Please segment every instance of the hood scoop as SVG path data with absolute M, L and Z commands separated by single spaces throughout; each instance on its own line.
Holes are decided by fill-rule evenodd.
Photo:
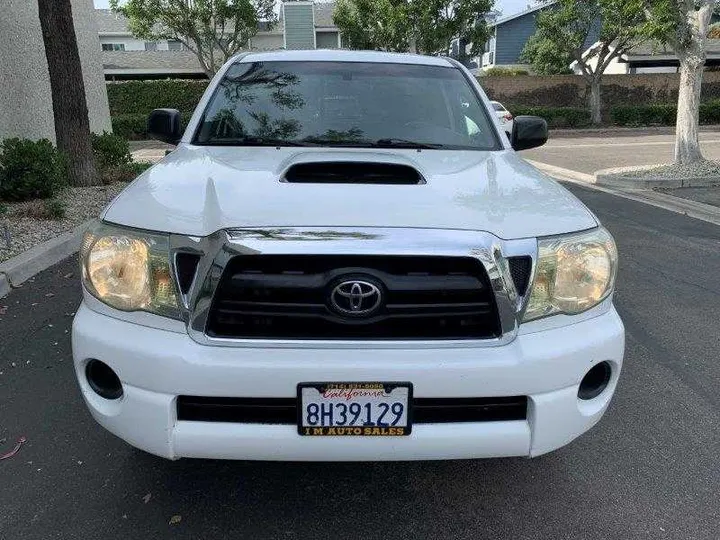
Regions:
M 419 171 L 408 165 L 385 163 L 341 161 L 343 162 L 323 162 L 301 163 L 293 165 L 285 172 L 281 181 L 291 183 L 326 184 L 363 184 L 396 185 L 417 185 L 427 183 Z

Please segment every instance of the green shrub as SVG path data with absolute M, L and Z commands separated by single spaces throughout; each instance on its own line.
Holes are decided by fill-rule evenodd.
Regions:
M 150 137 L 147 132 L 147 125 L 148 115 L 140 114 L 133 114 L 129 115 L 119 115 L 111 117 L 113 132 L 117 135 L 128 140 L 148 140 Z M 184 129 L 192 113 L 181 114 L 181 129 Z
M 591 118 L 590 111 L 583 108 L 561 107 L 537 107 L 509 106 L 508 109 L 514 116 L 526 115 L 539 116 L 543 118 L 547 121 L 550 128 L 581 128 L 591 125 Z
M 8 211 L 8 206 L 5 204 L 1 202 L 0 203 L 0 217 L 4 216 Z
M 35 220 L 55 220 L 65 218 L 67 203 L 57 198 L 50 199 L 35 199 L 22 202 L 15 205 L 12 210 L 13 217 L 18 218 L 27 218 Z
M 611 108 L 610 113 L 611 120 L 613 124 L 621 126 L 667 126 L 675 124 L 676 116 L 676 106 L 672 105 L 659 105 L 630 106 L 620 106 Z
M 131 171 L 135 176 L 138 176 L 150 168 L 154 165 L 154 163 L 148 162 L 133 162 L 127 166 L 127 170 Z
M 65 218 L 67 204 L 63 201 L 55 198 L 43 201 L 44 205 L 44 213 L 46 219 L 55 219 L 57 220 Z
M 516 68 L 496 67 L 485 69 L 481 72 L 483 76 L 525 76 L 529 75 L 529 71 L 524 69 Z
M 111 117 L 113 131 L 115 135 L 119 136 L 128 140 L 144 140 L 148 139 L 147 128 L 147 115 L 143 114 L 125 114 Z
M 716 100 L 700 104 L 700 122 L 703 124 L 707 124 L 711 125 L 720 124 L 720 101 Z
M 621 126 L 674 126 L 676 122 L 677 109 L 675 105 L 656 105 L 627 106 L 615 107 L 611 108 L 611 118 L 613 124 Z M 700 123 L 707 125 L 713 125 L 720 124 L 720 100 L 706 102 L 701 104 L 699 109 Z
M 132 162 L 129 146 L 127 139 L 117 134 L 105 132 L 102 135 L 92 134 L 92 146 L 97 164 L 101 170 L 123 166 Z
M 133 180 L 154 164 L 146 162 L 132 162 L 118 167 L 113 168 L 103 171 L 102 178 L 103 184 L 109 185 L 115 182 L 129 182 Z
M 11 138 L 3 141 L 0 145 L 0 199 L 8 201 L 22 201 L 39 198 L 44 199 L 53 197 L 58 191 L 67 185 L 67 174 L 68 170 L 66 157 L 55 148 L 49 140 L 45 139 L 34 141 L 26 139 Z
M 155 108 L 174 108 L 186 113 L 194 110 L 208 85 L 208 80 L 151 80 L 149 81 L 138 81 L 116 82 L 107 83 L 108 97 L 112 116 L 134 114 L 147 115 Z

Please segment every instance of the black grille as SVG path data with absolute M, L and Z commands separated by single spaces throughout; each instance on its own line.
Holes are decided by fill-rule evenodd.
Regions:
M 527 256 L 510 257 L 508 260 L 510 272 L 517 291 L 520 295 L 524 295 L 527 290 L 531 273 L 532 265 L 532 257 Z
M 179 396 L 177 402 L 177 420 L 186 421 L 245 423 L 250 424 L 274 424 L 291 425 L 297 423 L 297 398 L 238 398 Z M 527 416 L 527 398 L 523 396 L 476 398 L 416 398 L 412 400 L 412 419 L 415 424 L 438 423 L 484 422 L 499 421 L 524 420 Z
M 182 293 L 186 295 L 189 291 L 195 276 L 200 259 L 200 255 L 185 253 L 176 253 L 176 266 L 179 285 Z
M 482 264 L 475 259 L 466 257 L 364 256 L 310 256 L 252 255 L 235 257 L 228 264 L 219 285 L 209 314 L 206 332 L 213 337 L 242 338 L 293 339 L 484 339 L 500 336 L 500 329 L 494 295 Z M 369 281 L 377 285 L 384 297 L 377 311 L 367 316 L 346 316 L 330 308 L 330 296 L 335 286 L 349 279 Z

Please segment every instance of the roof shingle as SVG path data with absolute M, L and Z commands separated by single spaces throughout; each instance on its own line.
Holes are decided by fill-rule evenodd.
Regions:
M 335 2 L 316 2 L 314 6 L 315 27 L 335 27 L 333 20 L 333 14 L 335 6 Z
M 126 18 L 119 14 L 114 13 L 108 9 L 95 9 L 95 17 L 99 34 L 112 33 L 123 33 L 130 34 L 128 26 L 128 22 Z

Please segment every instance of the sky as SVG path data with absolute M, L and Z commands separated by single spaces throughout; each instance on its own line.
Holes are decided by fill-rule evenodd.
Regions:
M 522 11 L 527 7 L 529 0 L 496 0 L 495 2 L 496 8 L 501 9 L 504 17 Z M 94 0 L 95 6 L 97 8 L 108 8 L 108 0 Z

